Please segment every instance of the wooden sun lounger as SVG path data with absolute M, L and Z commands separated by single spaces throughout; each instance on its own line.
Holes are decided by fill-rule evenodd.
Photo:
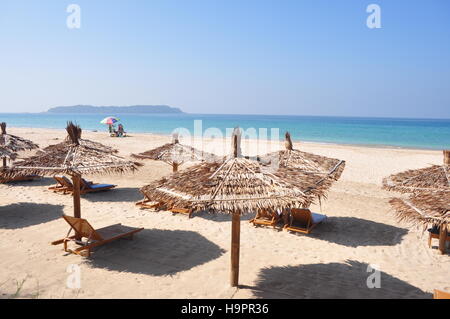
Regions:
M 429 234 L 428 243 L 428 244 L 431 249 L 432 243 L 432 239 L 439 239 L 440 235 L 440 233 L 439 228 L 433 228 L 435 227 L 428 229 Z M 446 241 L 450 241 L 450 233 L 447 233 Z
M 188 215 L 188 218 L 191 218 L 193 211 L 193 209 L 188 209 L 176 207 L 173 207 L 169 210 L 173 213 L 179 213 L 183 214 Z
M 289 218 L 289 222 L 283 228 L 288 231 L 300 232 L 301 233 L 308 234 L 319 224 L 327 218 L 326 216 L 321 214 L 313 213 L 308 209 L 291 209 Z
M 60 192 L 64 194 L 71 193 L 73 193 L 73 185 L 69 179 L 64 176 L 55 176 L 53 177 L 57 183 L 57 185 L 49 187 L 48 189 L 53 191 L 56 192 Z
M 80 194 L 83 195 L 83 194 L 97 192 L 109 190 L 116 187 L 116 185 L 108 184 L 95 184 L 84 179 L 81 179 L 81 185 Z M 63 176 L 54 176 L 54 179 L 59 183 L 55 186 L 49 187 L 49 190 L 53 190 L 55 192 L 59 192 L 65 194 L 73 194 L 73 185 L 71 181 L 67 177 Z
M 66 237 L 62 239 L 52 242 L 52 245 L 64 244 L 64 251 L 76 254 L 82 256 L 90 257 L 91 249 L 119 239 L 124 238 L 132 239 L 134 234 L 143 230 L 145 228 L 137 228 L 116 224 L 95 230 L 86 219 L 79 218 L 63 215 L 64 219 L 71 227 Z M 73 250 L 68 248 L 68 241 L 72 241 L 82 246 Z M 75 230 L 75 235 L 69 237 L 71 230 Z M 82 238 L 78 240 L 75 238 Z M 81 240 L 85 238 L 85 241 Z
M 143 209 L 156 209 L 160 207 L 162 205 L 158 202 L 156 202 L 150 199 L 146 196 L 145 196 L 143 200 L 140 201 L 135 203 L 136 206 L 138 206 Z
M 270 212 L 265 210 L 261 210 L 256 213 L 256 217 L 252 219 L 248 222 L 252 223 L 255 226 L 272 226 L 274 229 L 280 220 L 280 215 L 276 212 Z
M 433 298 L 436 299 L 450 299 L 450 293 L 448 292 L 446 292 L 438 290 L 435 289 L 434 292 Z
M 98 184 L 86 181 L 87 180 L 81 179 L 81 194 L 85 194 L 87 193 L 104 191 L 112 189 L 116 187 L 116 185 L 110 184 Z
M 140 207 L 142 209 L 159 209 L 163 207 L 164 206 L 162 203 L 154 201 L 146 196 L 145 196 L 143 200 L 140 201 L 135 203 L 135 205 Z M 191 218 L 193 211 L 192 209 L 188 209 L 176 207 L 173 207 L 168 210 L 172 212 L 173 213 L 179 213 L 188 215 L 189 218 Z

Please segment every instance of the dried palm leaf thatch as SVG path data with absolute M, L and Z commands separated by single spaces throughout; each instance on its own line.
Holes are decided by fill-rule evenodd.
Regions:
M 404 193 L 414 193 L 428 191 L 446 191 L 450 192 L 450 163 L 446 163 L 446 155 L 448 151 L 444 151 L 444 165 L 435 165 L 425 168 L 413 170 L 409 170 L 396 174 L 391 175 L 383 179 L 383 189 L 398 191 Z
M 9 150 L 5 148 L 1 147 L 0 148 L 0 158 L 11 160 L 14 160 L 17 156 L 17 154 L 16 153 Z
M 188 170 L 154 182 L 142 188 L 141 192 L 147 197 L 170 206 L 177 206 L 193 208 L 195 210 L 206 210 L 231 212 L 236 211 L 243 213 L 262 209 L 271 210 L 281 210 L 294 207 L 307 207 L 317 198 L 326 197 L 326 193 L 333 181 L 329 176 L 343 164 L 336 164 L 329 174 L 318 174 L 304 171 L 291 167 L 279 167 L 272 172 L 272 167 L 261 165 L 261 161 L 252 160 L 241 156 L 239 144 L 239 135 L 235 129 L 232 140 L 233 146 L 233 154 L 221 162 L 211 162 L 195 165 Z
M 93 141 L 84 139 L 82 139 L 82 129 L 78 126 L 73 125 L 75 130 L 72 134 L 78 137 L 76 143 L 84 147 L 96 149 L 103 152 L 108 153 L 115 154 L 119 151 L 109 146 L 104 145 L 98 142 Z M 73 144 L 70 134 L 68 134 L 64 142 L 54 145 L 48 146 L 41 150 L 37 152 L 38 155 L 47 153 L 51 153 L 54 150 L 58 151 L 65 142 L 69 146 Z
M 305 193 L 289 184 L 279 177 L 265 170 L 259 162 L 240 157 L 239 134 L 233 134 L 233 155 L 220 162 L 206 162 L 198 164 L 181 173 L 176 173 L 167 178 L 164 178 L 142 188 L 141 192 L 148 198 L 165 204 L 170 207 L 180 207 L 191 208 L 195 210 L 204 210 L 231 213 L 236 212 L 241 214 L 263 209 L 274 210 L 281 210 L 293 207 L 309 206 L 314 199 L 314 195 Z
M 336 180 L 331 171 L 330 174 L 320 174 L 308 172 L 304 172 L 295 168 L 280 168 L 274 172 L 274 175 L 280 178 L 285 182 L 295 186 L 296 187 L 306 194 L 311 195 L 319 199 L 319 201 L 327 198 L 327 194 L 329 190 L 335 181 Z
M 38 145 L 29 140 L 13 135 L 7 134 L 6 129 L 6 123 L 2 122 L 0 125 L 1 130 L 0 141 L 0 147 L 1 147 L 11 152 L 15 153 L 21 151 L 37 149 Z M 4 156 L 0 155 L 2 157 L 8 157 Z
M 134 162 L 128 161 L 118 156 L 113 154 L 114 150 L 99 143 L 81 139 L 81 129 L 69 121 L 67 128 L 68 136 L 64 142 L 50 146 L 39 152 L 35 155 L 14 163 L 12 171 L 18 174 L 35 174 L 42 175 L 69 174 L 119 173 L 136 170 L 141 164 Z
M 196 210 L 203 210 L 230 213 L 235 212 L 244 213 L 253 212 L 261 209 L 280 210 L 293 207 L 302 207 L 310 205 L 314 198 L 313 194 L 306 194 L 271 173 L 265 172 L 258 162 L 242 158 L 228 158 L 223 163 L 209 162 L 201 163 L 191 167 L 187 170 L 156 181 L 149 185 L 142 187 L 141 192 L 150 199 L 166 204 L 169 207 L 179 207 L 192 208 Z
M 191 161 L 202 161 L 206 160 L 210 162 L 216 161 L 218 157 L 213 154 L 201 151 L 193 147 L 181 144 L 180 144 L 178 139 L 175 135 L 173 142 L 161 146 L 154 149 L 150 150 L 137 154 L 132 154 L 131 156 L 137 159 L 145 159 L 158 160 L 163 161 L 170 165 L 178 164 L 179 165 Z
M 450 192 L 442 192 L 437 191 L 433 192 L 426 192 L 413 194 L 407 199 L 394 198 L 390 200 L 390 203 L 395 210 L 399 221 L 407 222 L 415 226 L 421 227 L 425 230 L 428 225 L 437 225 L 450 224 Z
M 326 176 L 334 180 L 338 180 L 340 177 L 345 167 L 345 161 L 300 151 L 293 148 L 293 144 L 289 132 L 286 132 L 285 137 L 285 150 L 274 152 L 261 156 L 259 159 L 263 165 L 277 166 L 281 168 L 292 168 L 307 174 L 316 174 Z
M 3 160 L 2 162 L 3 166 L 0 170 L 0 183 L 3 183 L 8 180 L 8 174 L 9 168 L 7 167 L 7 163 L 8 159 L 10 161 L 14 160 L 17 156 L 17 154 L 8 150 L 4 148 L 0 147 L 0 158 L 4 159 Z
M 79 145 L 89 148 L 96 149 L 103 152 L 113 154 L 119 153 L 117 152 L 119 151 L 109 146 L 104 145 L 100 143 L 93 141 L 80 138 L 79 141 Z M 71 142 L 67 139 L 63 142 L 58 144 L 48 146 L 36 152 L 36 155 L 42 155 L 40 154 L 50 153 L 55 150 L 56 151 L 61 148 L 61 145 L 65 143 L 70 146 Z

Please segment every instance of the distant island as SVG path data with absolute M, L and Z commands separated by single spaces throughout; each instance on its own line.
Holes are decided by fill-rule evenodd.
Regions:
M 51 113 L 69 113 L 110 114 L 119 114 L 128 113 L 149 114 L 151 113 L 156 114 L 179 113 L 184 113 L 178 108 L 176 108 L 165 105 L 145 105 L 123 106 L 102 106 L 80 105 L 76 105 L 74 106 L 60 106 L 51 108 L 46 112 Z

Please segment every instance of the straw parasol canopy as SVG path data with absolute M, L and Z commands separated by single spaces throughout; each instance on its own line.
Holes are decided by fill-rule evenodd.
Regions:
M 38 145 L 29 140 L 13 135 L 6 133 L 6 123 L 2 122 L 0 125 L 1 132 L 0 139 L 0 156 L 3 160 L 3 169 L 6 169 L 6 165 L 7 159 L 14 160 L 17 156 L 17 152 L 37 149 Z
M 260 157 L 259 160 L 265 165 L 277 165 L 282 168 L 290 168 L 309 174 L 314 174 L 326 176 L 338 181 L 345 167 L 345 161 L 341 160 L 313 154 L 294 149 L 290 134 L 289 132 L 285 132 L 285 149 L 277 152 L 269 153 Z
M 15 153 L 21 151 L 31 150 L 39 148 L 38 147 L 38 145 L 29 140 L 13 135 L 7 133 L 6 130 L 6 124 L 7 123 L 4 122 L 0 123 L 1 132 L 0 139 L 0 147 L 4 148 L 10 151 Z
M 13 174 L 36 174 L 49 176 L 53 176 L 57 174 L 67 174 L 72 176 L 74 192 L 73 191 L 74 205 L 74 217 L 81 218 L 80 197 L 81 174 L 110 173 L 123 173 L 129 171 L 135 171 L 140 165 L 140 164 L 126 160 L 114 154 L 112 149 L 98 143 L 81 139 L 81 128 L 69 122 L 66 129 L 68 134 L 67 139 L 63 142 L 56 145 L 49 146 L 35 155 L 15 163 L 11 170 Z
M 390 200 L 390 203 L 395 210 L 399 220 L 407 222 L 417 227 L 422 227 L 423 231 L 430 225 L 437 226 L 439 231 L 439 250 L 441 254 L 445 254 L 446 248 L 446 241 L 448 241 L 448 227 L 450 223 L 450 192 L 444 191 L 434 191 L 430 192 L 422 192 L 413 194 L 407 199 L 394 198 Z
M 17 157 L 17 154 L 12 152 L 7 149 L 3 147 L 0 147 L 0 158 L 4 159 L 13 160 Z
M 164 203 L 169 207 L 188 207 L 194 210 L 203 210 L 230 213 L 237 212 L 241 214 L 262 209 L 274 210 L 300 206 L 309 206 L 314 198 L 314 192 L 303 193 L 285 181 L 281 177 L 286 176 L 290 172 L 278 172 L 274 174 L 267 172 L 258 162 L 240 157 L 226 159 L 223 163 L 209 162 L 201 163 L 191 167 L 185 171 L 161 179 L 143 187 L 140 192 L 155 201 Z M 310 183 L 304 181 L 305 188 L 312 188 L 314 180 Z
M 87 148 L 91 149 L 95 149 L 98 151 L 106 153 L 114 154 L 118 153 L 118 150 L 95 141 L 87 140 L 81 138 L 82 130 L 78 126 L 77 131 L 78 136 L 79 134 L 78 140 L 79 144 Z M 36 155 L 42 155 L 60 151 L 63 150 L 63 152 L 71 145 L 71 141 L 68 135 L 65 140 L 61 143 L 53 145 L 48 146 L 41 150 L 37 151 Z
M 217 156 L 213 154 L 201 151 L 193 147 L 185 145 L 179 143 L 178 135 L 174 134 L 172 143 L 168 143 L 154 149 L 150 150 L 137 154 L 132 154 L 131 156 L 137 159 L 144 159 L 159 160 L 164 162 L 172 166 L 174 172 L 178 171 L 178 166 L 190 161 L 202 161 L 206 159 L 209 161 L 215 161 L 217 158 Z
M 435 191 L 446 191 L 450 192 L 450 150 L 443 150 L 444 157 L 444 161 L 442 165 L 434 165 L 426 168 L 413 170 L 409 170 L 396 174 L 390 176 L 383 179 L 383 186 L 385 189 L 398 191 L 404 193 L 411 193 Z
M 23 172 L 27 174 L 35 174 L 51 176 L 58 174 L 67 174 L 71 175 L 76 174 L 115 173 L 122 173 L 128 171 L 135 171 L 140 164 L 126 160 L 114 154 L 117 151 L 109 147 L 96 142 L 82 139 L 81 137 L 82 129 L 70 122 L 66 128 L 68 135 L 65 141 L 58 144 L 49 146 L 39 152 L 35 155 L 23 160 L 16 162 L 13 167 L 15 170 Z
M 316 197 L 311 193 L 302 192 L 298 187 L 293 186 L 280 177 L 284 174 L 289 174 L 281 169 L 277 172 L 278 176 L 271 173 L 258 162 L 242 157 L 240 153 L 239 140 L 237 133 L 232 135 L 233 146 L 233 154 L 225 159 L 221 163 L 213 162 L 200 163 L 182 172 L 176 173 L 146 186 L 141 189 L 145 196 L 173 208 L 177 206 L 197 210 L 203 210 L 232 214 L 231 278 L 231 286 L 238 286 L 239 265 L 240 215 L 257 210 L 266 210 L 279 211 L 295 207 L 302 207 L 309 206 Z M 309 183 L 308 188 L 313 186 Z
M 10 178 L 6 177 L 6 175 L 8 171 L 7 164 L 7 160 L 15 160 L 17 156 L 17 154 L 8 150 L 8 149 L 1 147 L 0 148 L 0 158 L 2 158 L 3 162 L 3 166 L 1 170 L 0 168 L 0 182 L 2 183 L 10 180 Z
M 424 229 L 430 225 L 437 225 L 450 224 L 450 192 L 422 192 L 424 193 L 413 194 L 407 199 L 394 198 L 390 200 L 390 203 L 395 210 L 398 218 L 401 221 L 407 222 L 416 226 L 422 226 Z

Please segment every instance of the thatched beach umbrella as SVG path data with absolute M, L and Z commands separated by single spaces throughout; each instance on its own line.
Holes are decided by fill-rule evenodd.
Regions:
M 38 149 L 38 145 L 29 140 L 13 135 L 6 133 L 6 123 L 2 122 L 0 125 L 1 130 L 0 141 L 0 150 L 0 156 L 3 161 L 3 169 L 7 169 L 7 159 L 11 160 L 15 159 L 18 152 L 23 151 Z
M 12 168 L 13 173 L 39 174 L 40 175 L 53 176 L 57 174 L 66 174 L 72 177 L 74 189 L 73 197 L 74 203 L 74 217 L 81 217 L 80 198 L 80 187 L 82 174 L 109 173 L 122 173 L 128 171 L 135 171 L 140 164 L 126 160 L 118 156 L 113 154 L 114 150 L 99 143 L 81 139 L 81 128 L 69 122 L 67 128 L 68 137 L 65 141 L 55 145 L 50 146 L 39 152 L 35 155 L 15 163 Z
M 14 160 L 17 156 L 17 154 L 12 152 L 5 148 L 1 147 L 0 148 L 0 158 L 4 159 L 3 160 L 3 164 L 5 167 L 7 159 L 8 160 Z
M 436 191 L 450 191 L 450 150 L 443 150 L 444 160 L 442 165 L 433 165 L 429 167 L 421 169 L 409 170 L 396 174 L 390 176 L 383 179 L 383 186 L 385 189 L 398 191 L 404 193 L 410 193 Z
M 260 156 L 259 159 L 264 165 L 270 165 L 285 168 L 292 168 L 305 173 L 310 173 L 320 175 L 327 176 L 336 180 L 340 177 L 345 167 L 345 161 L 318 155 L 294 149 L 290 134 L 289 132 L 285 132 L 285 149 L 280 151 L 270 153 Z
M 416 226 L 422 226 L 425 230 L 428 225 L 434 225 L 439 226 L 440 231 L 439 238 L 439 249 L 441 253 L 445 253 L 445 244 L 448 232 L 448 225 L 450 225 L 450 192 L 444 191 L 439 192 L 424 192 L 411 195 L 410 198 L 406 199 L 394 198 L 390 200 L 390 203 L 396 211 L 399 220 L 408 222 Z
M 137 159 L 144 159 L 159 160 L 164 162 L 172 166 L 174 172 L 178 172 L 178 167 L 184 163 L 191 161 L 204 161 L 202 160 L 215 161 L 217 156 L 213 154 L 201 151 L 195 148 L 190 146 L 184 145 L 180 143 L 177 135 L 174 135 L 172 143 L 168 143 L 154 149 L 150 150 L 137 154 L 132 154 L 131 156 Z
M 269 166 L 274 170 L 274 174 L 291 184 L 296 186 L 306 193 L 315 195 L 320 200 L 324 197 L 335 181 L 339 179 L 345 167 L 345 161 L 318 155 L 294 149 L 289 131 L 285 133 L 285 149 L 280 151 L 270 153 L 258 157 L 257 159 L 262 165 Z
M 195 165 L 182 172 L 175 173 L 169 177 L 162 179 L 140 189 L 147 197 L 171 207 L 180 207 L 213 212 L 227 213 L 232 215 L 231 266 L 231 286 L 238 286 L 239 266 L 240 224 L 240 215 L 254 211 L 265 209 L 274 211 L 309 206 L 314 199 L 314 195 L 303 192 L 272 173 L 268 172 L 256 161 L 250 160 L 239 156 L 238 137 L 235 133 L 232 138 L 233 142 L 233 155 L 221 162 L 206 162 Z

